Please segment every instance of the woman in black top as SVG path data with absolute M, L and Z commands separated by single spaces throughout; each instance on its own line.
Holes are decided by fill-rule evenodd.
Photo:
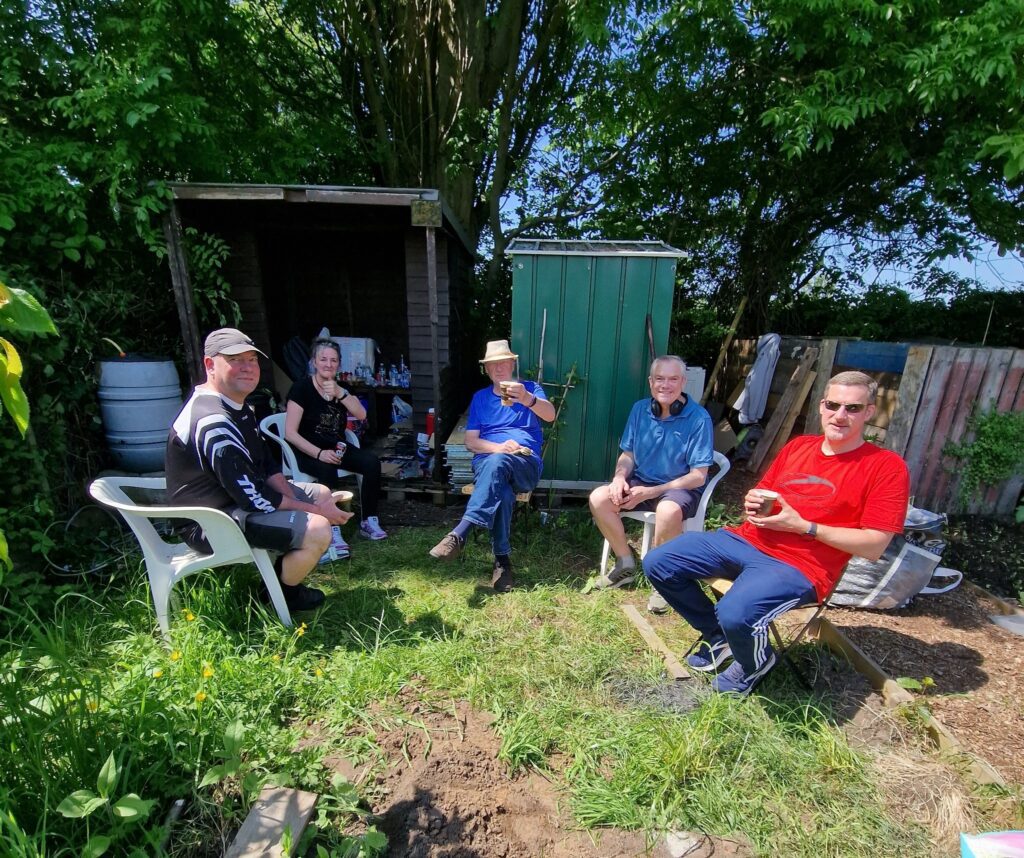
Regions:
M 377 516 L 381 482 L 380 460 L 373 454 L 351 445 L 346 445 L 340 454 L 337 449 L 338 442 L 345 443 L 345 432 L 349 413 L 357 419 L 365 419 L 367 413 L 359 399 L 339 385 L 335 380 L 340 364 L 340 348 L 331 339 L 318 339 L 313 342 L 311 357 L 314 367 L 313 375 L 295 382 L 288 395 L 285 428 L 285 438 L 295 451 L 300 468 L 332 488 L 338 487 L 338 468 L 362 475 L 360 535 L 375 540 L 385 539 L 387 535 L 381 528 Z

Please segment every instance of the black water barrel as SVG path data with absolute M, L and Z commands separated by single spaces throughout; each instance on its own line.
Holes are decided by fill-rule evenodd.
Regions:
M 102 418 L 109 447 L 118 467 L 128 472 L 143 473 L 163 470 L 165 447 L 170 426 L 182 405 L 182 396 L 179 378 L 173 362 L 167 358 L 130 354 L 124 357 L 101 360 L 99 366 L 99 395 Z

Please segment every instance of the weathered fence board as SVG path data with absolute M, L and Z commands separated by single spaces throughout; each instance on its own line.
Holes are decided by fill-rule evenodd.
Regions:
M 970 361 L 962 392 L 961 399 L 948 433 L 947 442 L 958 443 L 964 439 L 971 414 L 978 399 L 989 362 L 994 355 L 991 351 L 973 348 L 970 352 Z M 960 477 L 962 469 L 958 468 L 956 460 L 948 456 L 943 456 L 942 465 L 937 476 L 932 494 L 936 497 L 958 498 Z
M 898 393 L 897 405 L 886 436 L 886 447 L 903 456 L 907 446 L 916 415 L 934 348 L 927 346 L 914 346 L 908 352 Z
M 797 399 L 802 391 L 805 396 L 807 391 L 805 384 L 808 374 L 818 357 L 819 351 L 815 346 L 805 350 L 800 362 L 793 374 L 779 404 L 766 426 L 764 435 L 757 445 L 747 466 L 748 471 L 757 472 L 767 457 L 768 452 L 774 448 L 774 443 L 791 410 L 795 409 L 797 413 L 802 403 Z M 792 421 L 788 425 L 792 428 Z
M 1009 349 L 992 350 L 976 406 L 979 411 L 986 411 L 998 407 L 998 398 L 1007 373 L 1012 362 L 1015 352 Z M 977 493 L 967 502 L 967 511 L 973 514 L 979 514 L 985 507 L 987 493 Z M 955 491 L 959 493 L 962 476 L 958 475 L 956 482 Z M 967 439 L 973 438 L 973 434 L 968 432 Z M 994 491 L 991 503 L 995 504 L 995 496 Z
M 822 434 L 821 423 L 817 418 L 819 401 L 824 398 L 828 381 L 833 374 L 832 370 L 834 365 L 838 346 L 838 340 L 834 338 L 824 338 L 821 343 L 816 374 L 807 405 L 805 423 L 809 434 Z
M 910 471 L 912 492 L 916 497 L 920 478 L 933 434 L 932 430 L 936 420 L 956 349 L 948 347 L 935 347 L 926 380 L 904 456 Z

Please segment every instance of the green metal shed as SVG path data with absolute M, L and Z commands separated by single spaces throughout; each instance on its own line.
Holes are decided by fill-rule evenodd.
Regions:
M 549 397 L 559 394 L 573 366 L 577 378 L 567 397 L 556 428 L 549 430 L 542 487 L 588 488 L 608 481 L 618 450 L 618 443 L 631 406 L 637 399 L 649 395 L 646 379 L 649 363 L 647 327 L 649 318 L 655 353 L 666 352 L 673 301 L 676 260 L 686 254 L 661 242 L 635 241 L 575 241 L 516 239 L 507 248 L 513 266 L 512 349 L 518 354 L 521 374 L 542 380 Z

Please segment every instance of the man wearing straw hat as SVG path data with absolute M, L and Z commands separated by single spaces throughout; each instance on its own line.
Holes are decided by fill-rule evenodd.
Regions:
M 511 352 L 507 340 L 487 342 L 485 355 L 480 362 L 492 385 L 477 392 L 471 401 L 464 444 L 474 455 L 472 465 L 475 477 L 475 487 L 461 521 L 429 553 L 437 559 L 454 560 L 461 552 L 467 535 L 473 526 L 488 528 L 491 535 L 494 560 L 492 584 L 496 592 L 507 592 L 513 586 L 512 567 L 510 556 L 510 523 L 516 494 L 534 490 L 541 475 L 542 430 L 540 421 L 551 422 L 555 417 L 555 410 L 538 382 L 515 380 L 517 355 Z

